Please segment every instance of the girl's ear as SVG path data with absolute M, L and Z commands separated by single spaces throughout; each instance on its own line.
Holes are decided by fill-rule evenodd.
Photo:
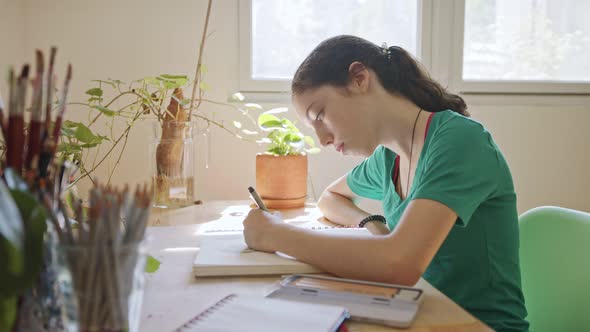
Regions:
M 360 62 L 356 61 L 351 63 L 349 67 L 349 78 L 350 82 L 348 87 L 350 91 L 364 93 L 369 89 L 369 79 L 370 73 L 367 67 Z

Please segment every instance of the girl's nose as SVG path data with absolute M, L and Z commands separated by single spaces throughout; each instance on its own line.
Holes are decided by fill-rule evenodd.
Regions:
M 323 132 L 325 133 L 319 133 L 318 131 L 318 137 L 322 146 L 325 147 L 333 143 L 333 136 L 330 134 Z

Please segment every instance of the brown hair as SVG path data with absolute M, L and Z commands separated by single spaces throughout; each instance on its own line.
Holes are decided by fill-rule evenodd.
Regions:
M 380 47 L 362 38 L 348 35 L 341 35 L 326 40 L 321 43 L 312 51 L 298 68 L 292 82 L 292 94 L 299 94 L 310 89 L 319 87 L 326 84 L 338 87 L 345 87 L 349 82 L 349 65 L 357 61 L 374 71 L 377 75 L 381 83 L 387 91 L 404 96 L 421 108 L 427 111 L 436 112 L 450 109 L 465 116 L 469 116 L 465 102 L 460 96 L 450 93 L 430 76 L 409 53 L 400 47 L 394 46 L 387 48 Z

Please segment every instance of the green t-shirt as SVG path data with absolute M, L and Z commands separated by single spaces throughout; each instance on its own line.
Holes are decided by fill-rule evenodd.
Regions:
M 354 193 L 363 197 L 381 200 L 389 228 L 394 230 L 409 201 L 420 198 L 438 201 L 450 208 L 458 215 L 457 221 L 425 272 L 423 278 L 479 319 L 498 331 L 527 331 L 528 327 L 520 277 L 518 216 L 516 206 L 516 196 L 510 171 L 505 159 L 489 133 L 481 124 L 449 110 L 435 113 L 431 119 L 408 197 L 403 201 L 396 192 L 392 179 L 396 153 L 380 145 L 370 157 L 354 168 L 347 176 L 347 183 Z

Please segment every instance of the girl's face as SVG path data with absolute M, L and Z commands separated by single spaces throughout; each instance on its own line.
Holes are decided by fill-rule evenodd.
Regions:
M 293 96 L 293 103 L 300 119 L 309 126 L 313 128 L 322 146 L 333 145 L 337 152 L 350 155 L 370 156 L 377 146 L 373 141 L 374 136 L 366 114 L 367 105 L 362 95 L 346 89 L 325 85 Z

